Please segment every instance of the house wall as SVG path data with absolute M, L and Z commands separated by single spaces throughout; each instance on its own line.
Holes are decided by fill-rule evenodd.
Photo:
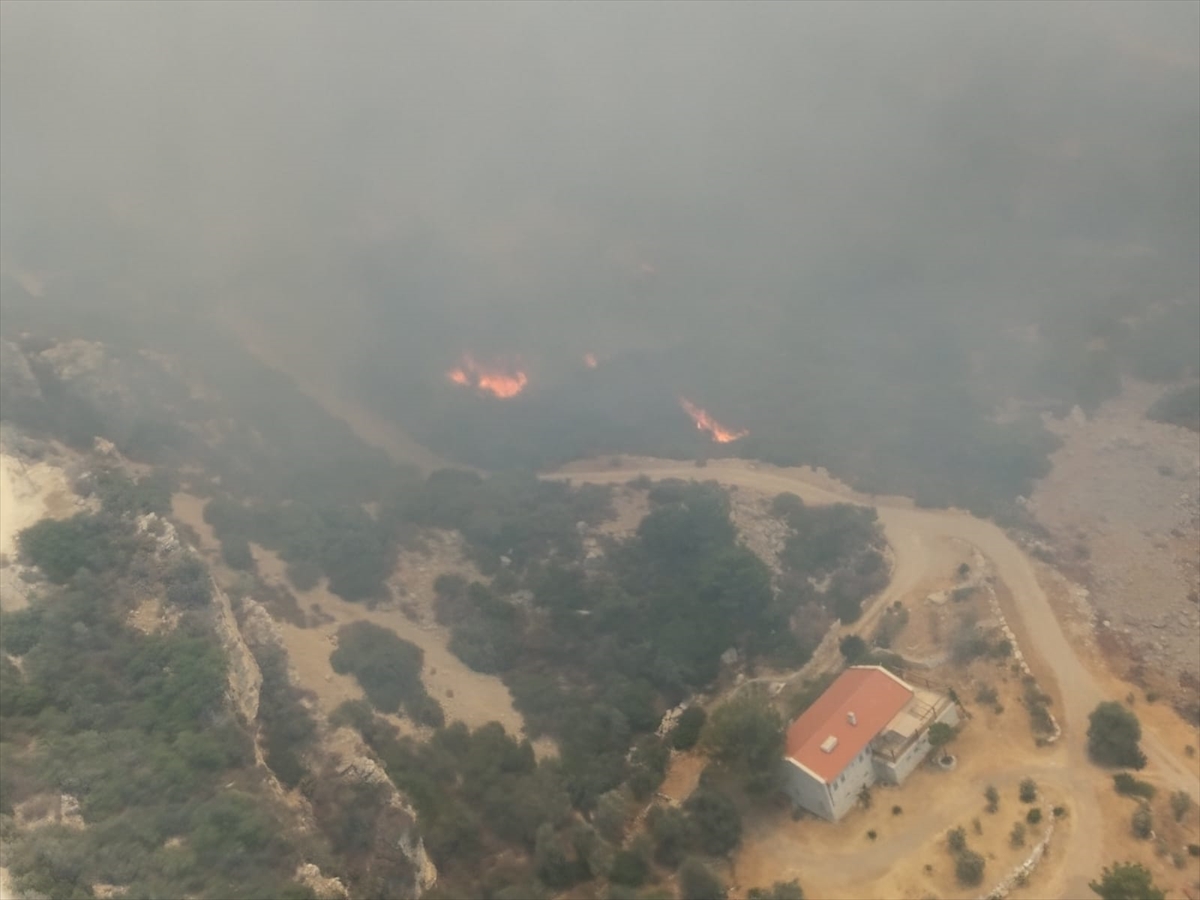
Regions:
M 900 785 L 927 756 L 931 749 L 928 727 L 926 727 L 911 747 L 894 762 L 877 756 L 873 762 L 880 781 L 896 785 Z M 941 712 L 934 721 L 956 726 L 960 721 L 957 704 L 950 702 Z
M 841 774 L 830 783 L 833 819 L 838 820 L 848 812 L 858 801 L 859 795 L 863 788 L 873 785 L 877 779 L 876 772 L 872 762 L 872 754 L 869 745 L 847 765 Z
M 783 764 L 784 789 L 792 803 L 826 819 L 834 820 L 833 809 L 828 786 L 810 774 L 790 759 L 784 759 Z

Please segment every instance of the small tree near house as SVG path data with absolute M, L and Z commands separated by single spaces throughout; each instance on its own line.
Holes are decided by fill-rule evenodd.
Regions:
M 935 751 L 939 750 L 955 738 L 957 734 L 956 730 L 951 726 L 943 722 L 934 722 L 929 728 L 928 732 L 929 742 L 931 746 Z
M 694 845 L 710 856 L 720 856 L 728 854 L 739 844 L 742 834 L 741 818 L 737 808 L 729 798 L 719 792 L 701 787 L 688 798 L 683 807 L 688 816 Z
M 851 634 L 841 639 L 839 646 L 839 650 L 848 663 L 853 664 L 865 657 L 869 649 L 864 639 L 857 635 Z
M 712 759 L 743 777 L 747 789 L 763 793 L 771 784 L 770 776 L 783 752 L 785 742 L 783 721 L 763 690 L 744 690 L 739 695 L 716 708 L 705 724 L 702 732 L 700 744 Z

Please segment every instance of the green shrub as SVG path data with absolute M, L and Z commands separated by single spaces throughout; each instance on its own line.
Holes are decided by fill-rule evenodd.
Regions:
M 43 630 L 43 618 L 39 607 L 35 606 L 11 612 L 0 612 L 0 646 L 8 653 L 15 657 L 22 657 L 38 642 Z
M 612 864 L 609 874 L 610 880 L 616 883 L 639 888 L 646 880 L 650 872 L 648 864 L 643 855 L 628 849 L 624 849 L 617 852 Z
M 423 652 L 419 647 L 398 637 L 393 631 L 365 621 L 359 621 L 341 627 L 337 634 L 337 647 L 330 656 L 332 668 L 340 674 L 352 674 L 359 682 L 371 703 L 382 712 L 395 713 L 403 706 L 411 718 L 418 721 L 429 715 L 429 698 L 421 679 Z
M 849 664 L 854 664 L 863 658 L 866 654 L 868 650 L 866 642 L 858 635 L 851 634 L 842 638 L 839 644 L 839 649 L 842 655 Z
M 185 556 L 174 565 L 166 577 L 167 588 L 166 593 L 167 601 L 174 605 L 185 608 L 196 608 L 208 605 L 212 599 L 212 580 L 207 568 L 201 560 L 189 554 Z
M 770 889 L 752 888 L 747 895 L 747 900 L 804 900 L 804 893 L 798 879 L 787 882 L 775 882 Z
M 1143 803 L 1138 808 L 1132 815 L 1131 820 L 1131 830 L 1134 836 L 1143 840 L 1148 839 L 1151 835 L 1153 831 L 1153 817 L 1150 808 L 1147 804 Z
M 1144 781 L 1137 779 L 1129 773 L 1121 772 L 1113 776 L 1114 785 L 1116 792 L 1124 796 L 1140 797 L 1148 800 L 1153 799 L 1156 793 L 1154 786 Z
M 1028 810 L 1026 817 L 1027 824 L 1036 825 L 1040 823 L 1042 818 L 1042 812 L 1040 808 L 1035 807 Z
M 1019 822 L 1015 823 L 1010 834 L 1010 844 L 1013 848 L 1024 846 L 1026 838 L 1026 828 L 1024 823 Z
M 693 705 L 686 708 L 681 714 L 671 734 L 671 744 L 676 750 L 686 751 L 695 746 L 707 719 L 707 716 L 703 708 L 697 705 Z
M 683 807 L 688 816 L 689 826 L 696 847 L 706 854 L 712 856 L 722 856 L 731 852 L 741 842 L 742 828 L 741 817 L 736 807 L 728 797 L 713 790 L 701 787 L 688 798 Z
M 1133 712 L 1116 701 L 1107 701 L 1098 705 L 1089 716 L 1089 727 L 1087 732 L 1089 756 L 1100 765 L 1123 766 L 1138 770 L 1145 766 L 1146 759 L 1139 746 L 1141 735 L 1140 723 Z
M 242 538 L 228 536 L 221 539 L 221 551 L 224 562 L 232 569 L 253 572 L 256 568 L 256 564 L 248 541 Z
M 684 860 L 679 869 L 679 883 L 682 895 L 690 900 L 726 900 L 726 888 L 722 883 L 700 859 L 692 857 Z
M 1177 822 L 1181 822 L 1193 806 L 1192 796 L 1185 791 L 1180 790 L 1172 793 L 1170 800 L 1170 807 L 1174 817 Z
M 1032 731 L 1038 735 L 1049 735 L 1054 733 L 1054 722 L 1047 708 L 1051 698 L 1040 690 L 1035 680 L 1026 676 L 1023 697 L 1023 702 L 1030 716 Z
M 321 577 L 321 567 L 316 561 L 309 559 L 298 559 L 287 563 L 285 569 L 286 576 L 295 589 L 301 591 L 307 591 L 316 587 Z
M 1037 783 L 1031 778 L 1026 778 L 1021 780 L 1019 787 L 1019 798 L 1022 803 L 1032 803 L 1037 799 L 1038 793 Z
M 1153 885 L 1151 872 L 1144 866 L 1138 863 L 1123 863 L 1104 868 L 1101 880 L 1089 882 L 1089 888 L 1103 900 L 1165 900 L 1165 892 Z
M 674 869 L 679 865 L 687 853 L 692 841 L 692 833 L 688 818 L 682 811 L 674 807 L 656 806 L 651 808 L 647 816 L 649 832 L 654 842 L 654 860 L 669 869 Z
M 40 568 L 49 580 L 57 584 L 65 583 L 80 570 L 86 568 L 94 572 L 101 572 L 113 567 L 121 558 L 114 542 L 116 522 L 98 516 L 81 513 L 65 520 L 44 519 L 19 533 L 18 542 L 21 553 L 29 563 Z
M 983 856 L 976 852 L 969 849 L 965 849 L 956 856 L 955 869 L 956 878 L 961 885 L 968 886 L 974 886 L 980 884 L 982 880 L 986 862 Z
M 1000 797 L 999 793 L 994 785 L 988 785 L 984 793 L 987 802 L 986 811 L 993 814 L 997 811 Z
M 950 830 L 947 834 L 947 843 L 951 851 L 955 853 L 960 853 L 967 847 L 967 838 L 965 829 L 960 826 Z
M 140 515 L 151 513 L 161 516 L 171 514 L 171 482 L 162 470 L 136 481 L 115 470 L 104 470 L 96 473 L 94 480 L 95 489 L 105 512 L 115 516 Z
M 953 727 L 943 722 L 935 722 L 928 728 L 928 735 L 930 746 L 935 749 L 942 747 L 954 739 L 957 733 Z

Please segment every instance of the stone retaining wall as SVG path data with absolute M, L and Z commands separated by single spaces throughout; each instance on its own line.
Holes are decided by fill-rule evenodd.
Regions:
M 1020 881 L 1028 877 L 1040 862 L 1043 857 L 1054 830 L 1055 824 L 1052 820 L 1043 837 L 1034 847 L 1028 857 L 1017 866 L 988 893 L 980 896 L 979 900 L 1002 900 L 1017 886 Z
M 1019 646 L 1015 635 L 1008 623 L 1000 607 L 994 587 L 989 583 L 987 589 L 989 607 L 992 614 L 1000 624 L 1001 631 L 1012 646 L 1013 657 L 1020 667 L 1023 674 L 1030 677 L 1034 677 L 1028 664 Z M 1048 736 L 1038 737 L 1039 743 L 1044 744 L 1054 744 L 1060 739 L 1062 732 L 1059 724 L 1053 714 L 1047 710 L 1053 729 L 1052 733 Z

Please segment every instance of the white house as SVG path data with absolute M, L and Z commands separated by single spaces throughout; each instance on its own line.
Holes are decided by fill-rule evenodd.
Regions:
M 928 729 L 936 721 L 955 726 L 959 720 L 957 705 L 943 695 L 913 687 L 881 666 L 856 666 L 846 669 L 814 703 L 788 727 L 784 775 L 784 788 L 793 803 L 834 822 L 852 808 L 863 788 L 880 782 L 900 784 L 929 753 Z

